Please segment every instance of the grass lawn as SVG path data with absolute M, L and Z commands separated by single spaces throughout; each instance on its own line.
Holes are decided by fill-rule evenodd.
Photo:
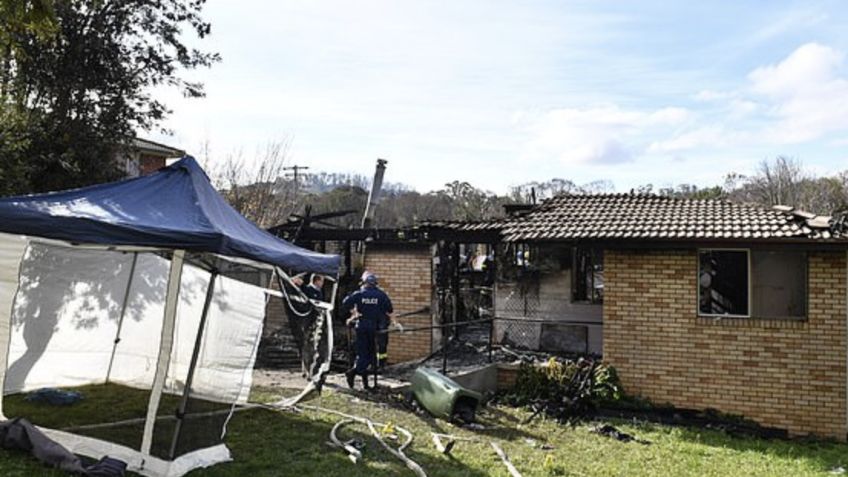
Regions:
M 490 430 L 474 432 L 456 428 L 441 421 L 365 401 L 343 393 L 326 391 L 323 396 L 310 399 L 308 403 L 404 426 L 415 434 L 416 439 L 407 453 L 433 477 L 509 476 L 489 445 L 490 439 L 499 442 L 517 468 L 527 477 L 556 475 L 571 476 L 806 476 L 829 475 L 831 470 L 840 466 L 848 467 L 848 445 L 835 443 L 768 440 L 732 437 L 718 431 L 664 426 L 642 423 L 612 422 L 620 429 L 652 443 L 648 445 L 621 442 L 588 432 L 592 425 L 567 426 L 539 419 L 526 426 L 518 425 L 528 414 L 524 411 L 494 405 L 481 413 L 479 421 Z M 349 477 L 412 475 L 401 463 L 382 449 L 362 425 L 348 425 L 340 432 L 340 438 L 358 437 L 366 443 L 363 462 L 353 465 L 342 452 L 326 445 L 331 427 L 339 420 L 336 416 L 307 410 L 298 413 L 252 410 L 235 414 L 226 440 L 233 453 L 234 462 L 194 472 L 190 476 L 342 476 Z M 46 469 L 27 455 L 0 450 L 0 476 L 57 476 L 62 474 Z M 430 431 L 476 438 L 479 442 L 458 441 L 450 457 L 439 454 L 432 445 Z M 253 394 L 256 400 L 273 400 L 277 396 L 270 390 L 259 390 Z M 34 414 L 55 413 L 55 408 L 27 409 Z M 93 410 L 67 408 L 67 412 L 82 415 Z M 553 450 L 541 450 L 542 443 L 553 446 Z

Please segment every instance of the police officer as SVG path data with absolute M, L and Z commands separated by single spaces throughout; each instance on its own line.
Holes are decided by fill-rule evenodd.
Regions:
M 299 287 L 302 292 L 310 299 L 320 301 L 325 301 L 323 289 L 324 281 L 324 276 L 317 274 L 312 274 L 309 284 L 304 284 L 303 280 L 303 276 L 299 275 L 293 278 L 292 282 Z
M 326 301 L 325 298 L 323 289 L 324 283 L 324 276 L 317 274 L 313 274 L 310 280 L 310 284 L 303 288 L 304 294 L 309 298 L 313 300 L 320 301 Z
M 347 314 L 354 310 L 357 314 L 348 320 L 349 325 L 355 322 L 356 342 L 356 358 L 354 367 L 345 373 L 348 385 L 353 388 L 356 375 L 362 376 L 364 389 L 369 389 L 367 378 L 369 366 L 376 365 L 375 345 L 377 330 L 382 320 L 390 320 L 393 309 L 391 301 L 387 294 L 377 286 L 378 280 L 376 275 L 366 271 L 362 278 L 363 284 L 361 288 L 347 297 L 342 304 L 343 313 Z

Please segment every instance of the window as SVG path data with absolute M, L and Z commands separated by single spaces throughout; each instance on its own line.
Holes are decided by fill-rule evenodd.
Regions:
M 704 250 L 699 253 L 699 310 L 701 314 L 710 315 L 724 315 L 749 316 L 749 253 L 744 250 Z
M 802 252 L 790 252 L 758 251 L 754 250 L 751 255 L 753 295 L 753 316 L 767 318 L 802 318 L 806 316 L 807 292 L 807 255 Z
M 759 318 L 805 318 L 807 310 L 807 256 L 804 252 L 755 250 L 700 250 L 699 255 L 699 314 L 711 316 L 753 316 Z
M 598 304 L 603 303 L 604 287 L 603 250 L 598 249 L 578 248 L 573 249 L 572 270 L 572 299 L 576 302 L 586 302 L 594 304 Z

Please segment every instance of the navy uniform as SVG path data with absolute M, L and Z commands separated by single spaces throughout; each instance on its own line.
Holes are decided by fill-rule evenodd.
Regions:
M 324 296 L 323 290 L 319 288 L 313 284 L 308 285 L 304 286 L 300 289 L 309 299 L 319 301 L 325 301 Z
M 388 315 L 380 319 L 377 326 L 378 332 L 376 339 L 377 341 L 377 353 L 376 355 L 378 368 L 383 368 L 388 357 L 387 349 L 389 340 L 389 335 L 386 331 L 388 330 L 390 323 L 390 319 Z
M 323 277 L 313 274 L 310 279 L 309 283 L 304 283 L 304 277 L 300 275 L 293 278 L 293 283 L 297 285 L 301 292 L 309 299 L 319 301 L 326 301 L 324 296 L 323 287 Z
M 375 344 L 378 327 L 383 320 L 388 320 L 388 316 L 393 312 L 393 307 L 390 299 L 386 293 L 377 287 L 377 276 L 370 274 L 365 277 L 363 288 L 346 297 L 342 304 L 342 309 L 345 314 L 349 313 L 355 308 L 359 316 L 355 329 L 356 335 L 356 358 L 354 368 L 346 373 L 349 386 L 353 387 L 355 375 L 362 376 L 367 388 L 367 373 L 369 365 L 376 364 L 376 353 Z

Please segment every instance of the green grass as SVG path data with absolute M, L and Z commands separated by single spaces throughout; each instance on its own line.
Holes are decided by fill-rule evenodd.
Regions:
M 481 412 L 480 421 L 490 430 L 474 432 L 456 428 L 444 422 L 354 398 L 346 394 L 329 391 L 307 403 L 403 425 L 415 434 L 416 439 L 407 454 L 423 466 L 430 476 L 460 477 L 507 476 L 507 472 L 488 444 L 490 440 L 498 441 L 525 477 L 554 475 L 575 476 L 807 476 L 830 475 L 830 470 L 838 466 L 848 467 L 848 445 L 830 442 L 787 441 L 732 437 L 714 430 L 670 427 L 643 423 L 612 422 L 621 429 L 649 441 L 650 445 L 623 443 L 588 432 L 592 424 L 567 426 L 539 419 L 525 426 L 519 425 L 528 415 L 525 411 L 496 406 Z M 195 472 L 191 476 L 342 476 L 349 477 L 412 475 L 402 464 L 382 449 L 362 425 L 345 426 L 341 438 L 357 437 L 365 441 L 364 460 L 354 466 L 342 451 L 327 446 L 329 432 L 338 417 L 308 410 L 299 413 L 253 410 L 235 414 L 226 440 L 233 453 L 235 461 Z M 47 470 L 25 454 L 0 451 L 0 476 L 63 475 Z M 431 444 L 430 431 L 476 438 L 479 442 L 459 441 L 451 456 L 440 455 Z M 121 409 L 105 409 L 82 402 L 78 407 L 62 408 L 63 413 L 81 422 L 93 412 L 120 414 Z M 115 406 L 133 409 L 138 399 L 110 396 Z M 253 399 L 268 401 L 276 399 L 276 392 L 258 389 Z M 57 414 L 55 408 L 28 408 L 33 415 Z M 554 446 L 549 452 L 539 448 L 542 444 Z

